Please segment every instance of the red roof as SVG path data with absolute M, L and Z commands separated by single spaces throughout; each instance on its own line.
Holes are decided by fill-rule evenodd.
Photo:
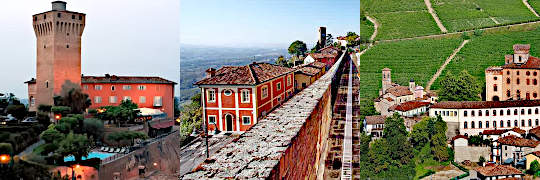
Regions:
M 453 141 L 457 139 L 464 138 L 464 139 L 468 139 L 468 137 L 463 135 L 457 135 L 453 137 L 452 140 Z
M 522 138 L 511 135 L 510 135 L 498 139 L 497 141 L 502 144 L 506 145 L 522 147 L 537 147 L 540 143 L 539 141 L 534 141 L 536 140 Z
M 484 130 L 482 133 L 482 135 L 500 135 L 508 131 L 507 129 L 496 129 L 494 130 Z
M 321 69 L 327 66 L 326 65 L 326 64 L 322 62 L 315 61 L 315 62 L 310 63 L 306 66 L 309 66 Z
M 522 64 L 510 63 L 502 66 L 502 68 L 509 69 L 540 69 L 540 59 L 536 57 L 530 56 L 529 57 L 525 64 Z
M 81 82 L 84 83 L 144 83 L 165 84 L 176 84 L 175 82 L 164 79 L 160 77 L 153 77 L 131 76 L 124 76 L 108 75 L 108 74 L 104 76 L 82 76 Z
M 366 124 L 372 125 L 377 124 L 384 124 L 385 122 L 386 117 L 381 115 L 374 115 L 372 116 L 365 116 Z
M 195 83 L 195 85 L 254 85 L 262 83 L 292 72 L 295 70 L 290 68 L 267 63 L 254 63 L 244 66 L 225 66 L 216 71 L 214 76 L 208 77 L 201 80 Z
M 538 138 L 540 138 L 540 126 L 533 128 L 529 130 L 529 134 L 536 136 Z
M 511 129 L 508 131 L 513 131 L 519 133 L 520 134 L 524 134 L 527 132 L 525 130 L 515 127 Z
M 429 102 L 415 101 L 407 101 L 409 102 L 402 103 L 394 107 L 393 110 L 401 111 L 404 112 L 415 109 L 422 107 L 428 106 L 430 104 Z M 392 109 L 392 108 L 393 107 L 389 108 Z
M 398 97 L 407 95 L 411 95 L 413 94 L 409 89 L 408 87 L 404 86 L 397 86 L 389 88 L 388 88 L 385 93 L 390 93 L 395 96 Z
M 437 103 L 431 106 L 431 108 L 452 109 L 472 109 L 491 108 L 495 108 L 518 107 L 525 107 L 540 106 L 540 100 L 521 100 L 519 101 L 445 101 Z
M 320 71 L 321 73 L 321 69 L 320 69 L 313 67 L 307 66 L 303 66 L 305 67 L 302 67 L 295 71 L 295 72 L 307 75 L 308 76 L 314 76 L 318 74 Z
M 492 165 L 494 166 L 489 166 L 479 167 L 475 169 L 477 172 L 484 176 L 488 177 L 495 176 L 514 175 L 519 175 L 517 174 L 523 175 L 523 173 L 519 170 L 509 165 Z
M 514 44 L 513 47 L 514 50 L 517 51 L 529 51 L 530 47 L 530 44 Z

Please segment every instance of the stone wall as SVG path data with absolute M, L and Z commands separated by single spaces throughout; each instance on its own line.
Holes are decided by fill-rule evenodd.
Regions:
M 144 166 L 146 169 L 146 175 L 153 171 L 161 171 L 170 174 L 176 173 L 180 169 L 179 148 L 180 150 L 179 139 L 179 133 L 176 131 L 171 134 L 155 141 L 147 145 L 113 161 L 101 164 L 99 171 L 99 179 L 113 179 L 113 173 L 120 173 L 120 179 L 126 179 L 140 176 L 139 175 L 139 166 Z
M 455 153 L 454 156 L 454 161 L 458 162 L 462 162 L 465 160 L 469 160 L 472 162 L 478 162 L 478 161 L 481 155 L 482 156 L 486 159 L 489 160 L 491 147 L 486 146 L 484 147 L 463 146 L 462 146 L 458 146 L 454 148 Z
M 243 179 L 254 178 L 277 179 L 317 179 L 324 171 L 324 162 L 327 149 L 328 132 L 332 117 L 332 100 L 337 92 L 337 88 L 335 83 L 339 83 L 339 74 L 343 65 L 342 61 L 343 55 L 327 73 L 304 90 L 297 94 L 252 127 L 232 143 L 224 147 L 192 172 L 182 177 L 182 179 L 207 179 L 211 178 L 224 179 L 228 178 Z

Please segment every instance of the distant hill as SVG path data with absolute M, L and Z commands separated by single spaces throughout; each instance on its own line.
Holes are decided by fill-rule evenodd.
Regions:
M 215 68 L 217 69 L 223 66 L 239 66 L 248 64 L 254 61 L 259 62 L 263 62 L 274 63 L 277 58 L 281 55 L 289 57 L 286 47 L 282 48 L 264 48 L 258 47 L 248 48 L 226 47 L 203 46 L 197 45 L 188 45 L 182 44 L 180 50 L 180 100 L 181 104 L 185 103 L 188 100 L 195 94 L 200 91 L 198 88 L 193 86 L 193 83 L 201 79 L 205 76 L 205 71 L 209 68 Z

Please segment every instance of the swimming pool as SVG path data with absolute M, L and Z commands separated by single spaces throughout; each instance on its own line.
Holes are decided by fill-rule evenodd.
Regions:
M 102 160 L 111 156 L 115 154 L 113 153 L 97 152 L 89 152 L 88 156 L 86 157 L 82 157 L 82 161 L 83 160 L 94 158 L 98 158 Z M 64 157 L 64 162 L 73 161 L 75 160 L 74 156 L 68 156 Z

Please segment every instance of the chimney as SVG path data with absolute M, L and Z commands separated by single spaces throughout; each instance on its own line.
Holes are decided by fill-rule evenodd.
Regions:
M 206 70 L 207 76 L 205 77 L 209 78 L 215 76 L 216 70 L 217 69 L 211 68 L 210 68 Z
M 66 5 L 67 3 L 63 1 L 53 1 L 52 4 L 52 10 L 55 11 L 66 11 Z

